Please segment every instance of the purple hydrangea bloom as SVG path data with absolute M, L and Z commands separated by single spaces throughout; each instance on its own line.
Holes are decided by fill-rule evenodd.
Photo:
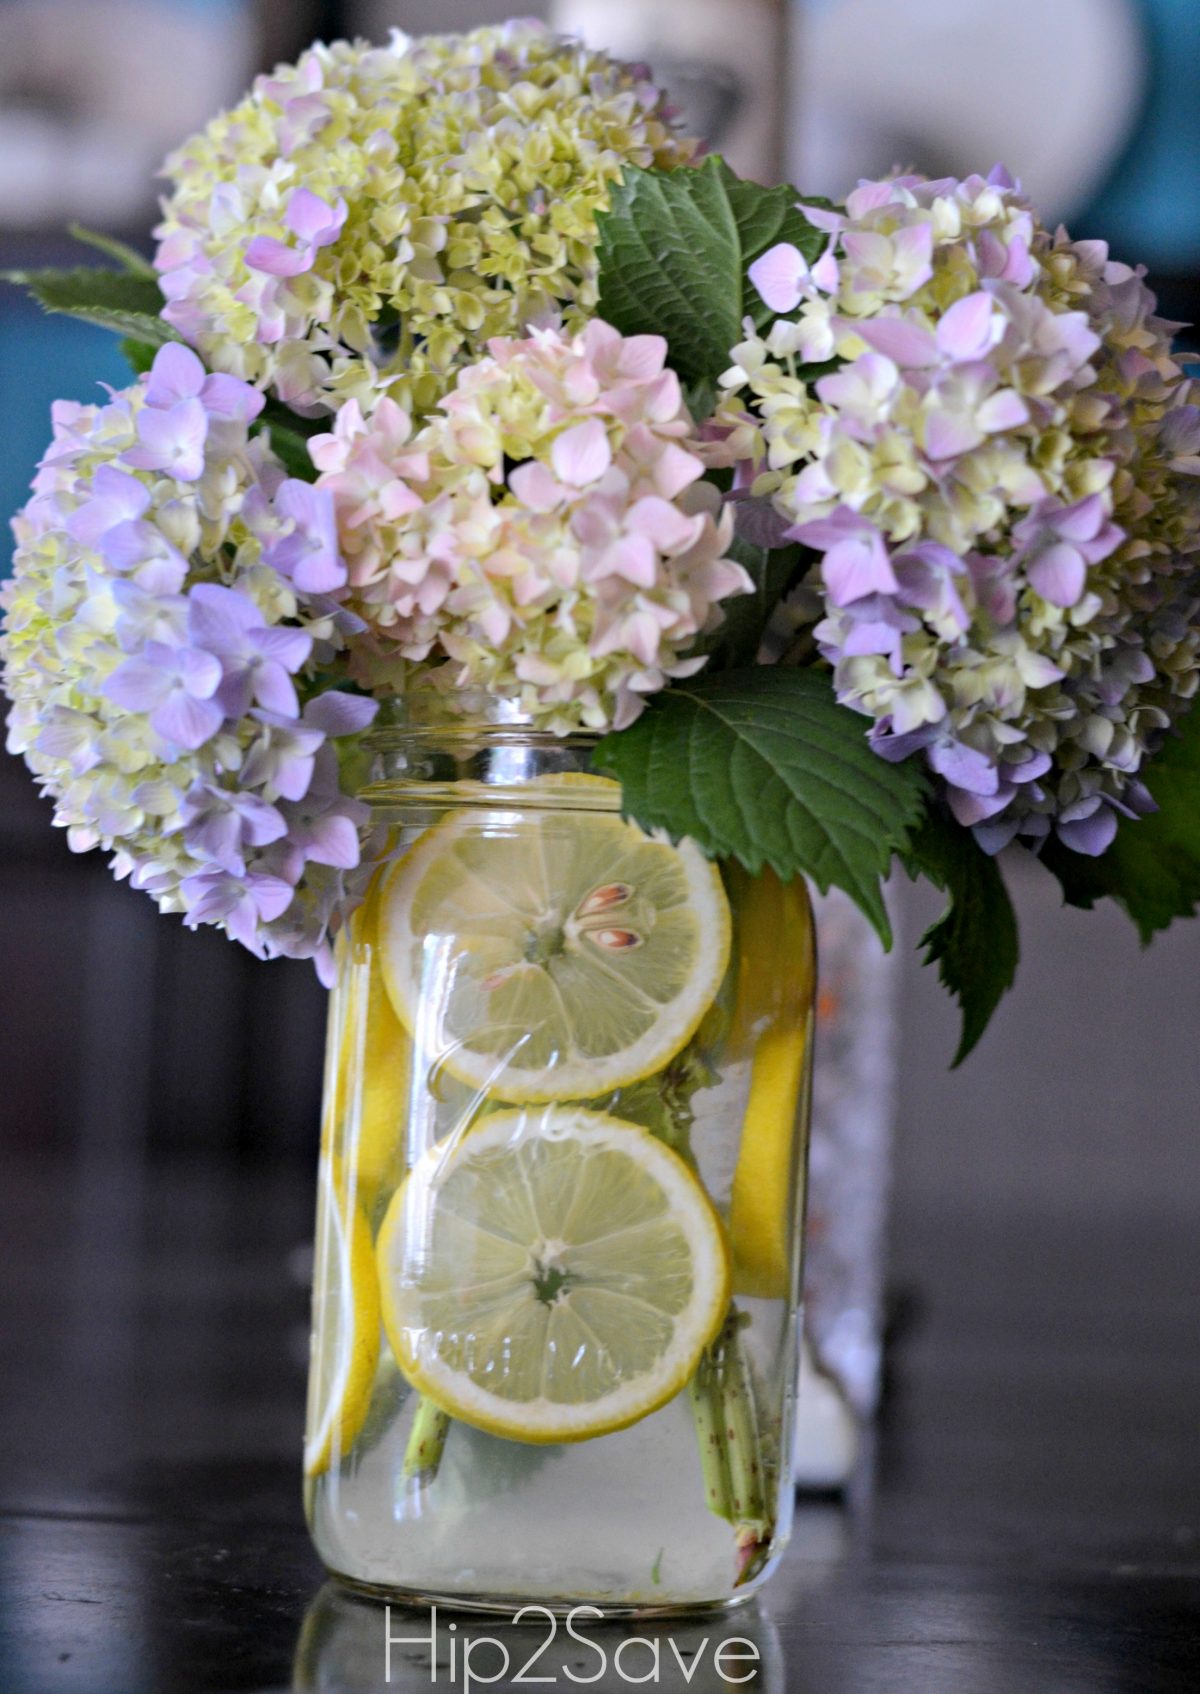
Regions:
M 263 396 L 230 375 L 211 376 L 192 351 L 173 344 L 160 350 L 149 373 L 101 406 L 56 406 L 55 435 L 16 527 L 15 578 L 3 589 L 5 686 L 14 701 L 9 736 L 52 797 L 73 849 L 111 848 L 114 870 L 190 924 L 215 923 L 262 956 L 312 957 L 328 973 L 328 930 L 342 903 L 346 878 L 359 864 L 363 809 L 339 789 L 334 739 L 362 732 L 375 714 L 375 701 L 327 689 L 301 705 L 320 680 L 313 655 L 329 659 L 342 644 L 344 621 L 332 593 L 344 578 L 326 523 L 326 501 L 289 479 L 263 442 L 248 438 Z
M 219 923 L 232 937 L 260 956 L 266 956 L 265 926 L 285 912 L 292 901 L 294 891 L 292 885 L 281 878 L 254 870 L 237 873 L 214 867 L 185 879 L 180 888 L 186 903 L 185 925 L 194 929 L 202 923 Z
M 824 580 L 832 604 L 843 607 L 867 596 L 897 593 L 898 584 L 887 547 L 878 528 L 846 507 L 840 507 L 827 519 L 796 526 L 789 534 L 810 547 L 825 549 Z
M 173 647 L 157 641 L 147 642 L 140 653 L 122 662 L 103 686 L 109 698 L 129 711 L 148 714 L 150 723 L 165 742 L 193 751 L 209 740 L 223 723 L 224 713 L 213 697 L 221 679 L 221 663 L 212 655 L 191 647 Z
M 791 638 L 808 623 L 843 703 L 872 719 L 871 744 L 885 758 L 920 757 L 936 775 L 951 811 L 991 851 L 1019 834 L 1038 844 L 1053 829 L 1072 850 L 1094 855 L 1110 845 L 1120 816 L 1141 815 L 1131 799 L 1139 772 L 1200 687 L 1194 612 L 1200 600 L 1200 392 L 1170 352 L 1173 326 L 1157 318 L 1141 273 L 1112 260 L 1105 244 L 1045 229 L 1005 171 L 934 182 L 910 175 L 858 185 L 841 211 L 800 208 L 831 240 L 815 265 L 784 242 L 756 260 L 750 279 L 778 320 L 737 347 L 709 433 L 725 439 L 739 500 L 766 498 L 818 559 L 795 601 Z M 841 362 L 809 388 L 795 380 L 795 361 L 815 348 Z
M 115 530 L 142 518 L 151 502 L 151 491 L 142 481 L 110 464 L 100 464 L 84 496 L 67 516 L 65 526 L 69 535 L 85 546 L 102 551 L 105 538 Z
M 1089 568 L 1107 558 L 1125 538 L 1125 532 L 1109 519 L 1106 502 L 1099 494 L 1069 505 L 1053 498 L 1040 502 L 1013 530 L 1016 558 L 1023 563 L 1028 580 L 1044 599 L 1059 607 L 1072 607 L 1082 596 Z
M 260 608 L 245 594 L 216 584 L 198 584 L 189 594 L 189 628 L 192 640 L 221 661 L 222 675 L 216 694 L 225 716 L 240 719 L 254 704 L 283 717 L 296 718 L 300 711 L 292 676 L 306 664 L 312 651 L 312 635 L 294 626 L 265 626 Z
M 205 463 L 204 449 L 209 427 L 209 417 L 199 398 L 190 398 L 161 409 L 144 406 L 137 419 L 138 445 L 125 453 L 124 462 L 139 469 L 152 470 L 172 475 L 183 481 L 194 482 L 202 475 Z
M 312 779 L 317 751 L 325 740 L 323 732 L 296 719 L 254 708 L 248 716 L 261 727 L 247 753 L 241 774 L 243 782 L 249 786 L 263 788 L 287 800 L 301 800 L 307 792 Z
M 290 529 L 271 545 L 267 554 L 268 561 L 300 590 L 310 594 L 325 593 L 341 588 L 347 581 L 347 572 L 340 555 L 334 502 L 331 492 L 294 479 L 282 483 L 275 498 L 275 512 L 292 523 Z
M 241 875 L 245 869 L 245 851 L 250 848 L 270 845 L 287 833 L 287 824 L 279 810 L 254 793 L 220 786 L 213 782 L 197 782 L 188 791 L 180 808 L 185 843 L 190 853 L 199 860 L 207 860 L 232 874 Z
M 266 398 L 249 384 L 224 374 L 209 374 L 193 350 L 176 343 L 170 343 L 157 355 L 145 386 L 145 399 L 147 407 L 168 410 L 189 400 L 199 400 L 210 418 L 249 423 L 260 414 Z
M 287 824 L 285 839 L 281 841 L 275 862 L 289 881 L 298 882 L 307 864 L 317 864 L 342 870 L 354 870 L 359 863 L 360 845 L 360 827 L 366 820 L 366 808 L 359 802 L 345 795 L 340 788 L 336 756 L 327 742 L 319 749 L 314 762 L 313 777 L 305 794 L 300 800 L 286 804 Z

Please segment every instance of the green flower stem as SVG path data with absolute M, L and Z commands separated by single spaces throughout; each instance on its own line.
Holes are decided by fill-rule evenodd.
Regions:
M 739 1583 L 749 1580 L 763 1564 L 773 1529 L 765 1487 L 764 1460 L 753 1389 L 740 1335 L 745 1318 L 732 1309 L 725 1325 L 721 1380 L 723 1422 L 739 1558 Z
M 733 1525 L 738 1553 L 738 1583 L 748 1582 L 765 1563 L 775 1526 L 770 1511 L 764 1445 L 758 1423 L 755 1397 L 740 1334 L 749 1320 L 731 1304 L 720 1333 L 702 1356 L 688 1388 L 708 1509 Z M 641 1122 L 682 1157 L 699 1177 L 689 1140 L 693 1121 L 691 1101 L 696 1088 L 717 1079 L 699 1038 L 677 1060 L 645 1084 L 646 1098 L 640 1098 L 635 1088 L 592 1104 Z M 727 1007 L 714 1008 L 717 1021 L 706 1033 L 715 1040 Z
M 733 1524 L 738 1552 L 738 1585 L 748 1582 L 765 1563 L 774 1527 L 768 1500 L 764 1458 L 753 1389 L 740 1335 L 747 1319 L 732 1305 L 719 1335 L 702 1358 L 689 1390 L 709 1510 Z
M 448 1432 L 452 1421 L 449 1415 L 425 1396 L 420 1396 L 405 1451 L 402 1467 L 402 1477 L 424 1483 L 431 1482 L 436 1475 L 440 1465 Z
M 715 1349 L 709 1349 L 703 1356 L 689 1386 L 689 1396 L 699 1450 L 708 1508 L 716 1515 L 733 1523 L 732 1494 L 725 1450 L 722 1407 L 717 1367 L 713 1355 Z
M 721 1384 L 723 1423 L 735 1515 L 740 1522 L 761 1522 L 766 1518 L 766 1507 L 761 1447 L 754 1399 L 739 1332 L 745 1320 L 732 1309 L 723 1336 Z

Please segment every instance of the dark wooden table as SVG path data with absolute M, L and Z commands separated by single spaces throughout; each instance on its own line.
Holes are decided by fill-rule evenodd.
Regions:
M 755 1607 L 673 1629 L 610 1625 L 595 1638 L 609 1669 L 593 1682 L 599 1654 L 561 1641 L 529 1672 L 559 1678 L 547 1687 L 757 1688 L 808 1694 L 1195 1694 L 1200 1682 L 1200 1239 L 1185 1220 L 1130 1216 L 918 1214 L 910 1207 L 896 1222 L 895 1284 L 902 1297 L 885 1410 L 871 1457 L 849 1502 L 805 1501 L 783 1570 Z M 327 1589 L 303 1528 L 297 1479 L 306 1333 L 304 1280 L 312 1181 L 299 1167 L 206 1162 L 148 1165 L 101 1150 L 64 1164 L 0 1161 L 0 1694 L 216 1694 L 273 1689 L 453 1688 L 444 1632 L 436 1685 L 427 1651 L 398 1646 L 386 1685 L 382 1613 Z M 760 1655 L 757 1680 L 738 1685 L 712 1668 L 716 1643 L 746 1636 Z M 510 1686 L 540 1637 L 536 1628 L 513 1639 Z M 630 1634 L 658 1638 L 658 1681 L 650 1646 L 629 1647 L 616 1671 L 615 1651 Z M 480 1648 L 471 1662 L 481 1678 L 500 1665 L 499 1648 Z M 428 1620 L 393 1618 L 394 1634 L 428 1633 Z M 753 1661 L 724 1660 L 732 1678 L 753 1670 Z

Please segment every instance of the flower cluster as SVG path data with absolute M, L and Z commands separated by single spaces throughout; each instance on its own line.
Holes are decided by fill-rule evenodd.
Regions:
M 754 466 L 753 492 L 771 495 L 792 536 L 818 551 L 816 644 L 833 665 L 839 698 L 874 719 L 872 742 L 886 758 L 920 752 L 945 783 L 952 812 L 992 849 L 1019 833 L 1036 840 L 1053 828 L 1070 848 L 1097 854 L 1111 841 L 1119 813 L 1139 813 L 1149 802 L 1137 775 L 1200 681 L 1200 412 L 1140 273 L 1110 260 L 1106 246 L 1045 230 L 1003 172 L 958 182 L 904 178 L 860 184 L 842 213 L 803 208 L 832 239 L 811 269 L 793 246 L 772 248 L 751 271 L 760 295 L 778 316 L 765 338 L 753 333 L 735 350 L 719 418 L 727 433 L 723 451 Z M 841 361 L 812 385 L 802 366 Z
M 344 582 L 344 568 L 322 542 L 333 526 L 318 521 L 324 500 L 307 485 L 290 481 L 249 426 L 264 404 L 258 391 L 227 375 L 208 375 L 192 351 L 173 343 L 160 351 L 149 373 L 101 406 L 59 402 L 53 410 L 54 437 L 35 478 L 32 497 L 16 519 L 15 576 L 2 590 L 4 683 L 13 703 L 7 741 L 32 767 L 74 849 L 112 848 L 115 870 L 193 926 L 214 922 L 261 955 L 326 956 L 326 933 L 344 874 L 359 862 L 358 805 L 340 793 L 332 739 L 362 729 L 377 709 L 372 701 L 314 683 L 331 675 L 340 615 L 326 592 Z
M 157 258 L 169 321 L 212 367 L 270 388 L 294 406 L 319 411 L 355 396 L 366 411 L 388 386 L 411 409 L 427 410 L 445 392 L 454 368 L 496 334 L 514 334 L 565 309 L 569 324 L 581 323 L 596 301 L 596 215 L 625 164 L 668 168 L 688 161 L 696 148 L 673 132 L 670 112 L 644 67 L 627 66 L 525 21 L 463 35 L 410 39 L 397 32 L 386 49 L 347 43 L 314 46 L 297 63 L 260 78 L 248 98 L 181 147 L 166 164 L 174 188 L 165 205 Z
M 646 695 L 702 666 L 703 656 L 687 656 L 698 635 L 720 621 L 719 601 L 752 587 L 745 570 L 727 555 L 733 522 L 713 486 L 699 481 L 704 469 L 677 377 L 665 368 L 666 343 L 658 336 L 626 337 L 596 318 L 578 335 L 544 329 L 523 340 L 495 338 L 488 357 L 464 369 L 435 417 L 413 436 L 408 415 L 386 398 L 367 421 L 354 401 L 342 408 L 333 431 L 310 441 L 320 492 L 332 494 L 349 582 L 349 606 L 367 625 L 350 658 L 358 679 L 381 687 L 399 660 L 418 661 L 450 690 L 479 690 L 516 702 L 544 729 L 623 728 L 640 713 Z

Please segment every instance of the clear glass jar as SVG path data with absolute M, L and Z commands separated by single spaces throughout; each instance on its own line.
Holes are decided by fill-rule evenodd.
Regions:
M 621 820 L 618 786 L 587 771 L 592 742 L 482 724 L 378 732 L 376 778 L 366 792 L 387 856 L 344 937 L 330 1009 L 316 1247 L 305 1494 L 311 1533 L 329 1571 L 355 1587 L 391 1598 L 508 1611 L 532 1601 L 563 1611 L 587 1603 L 609 1613 L 679 1610 L 745 1598 L 766 1579 L 788 1538 L 792 1506 L 790 1470 L 815 968 L 810 908 L 804 887 L 706 862 L 690 842 L 676 847 Z

